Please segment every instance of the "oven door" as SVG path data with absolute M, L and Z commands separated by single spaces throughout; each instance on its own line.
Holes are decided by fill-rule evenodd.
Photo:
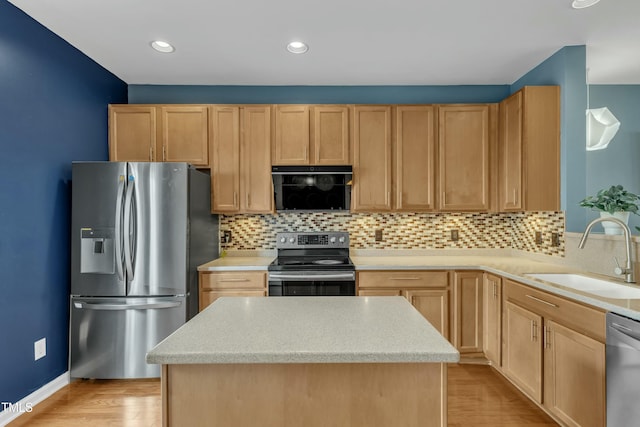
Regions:
M 332 271 L 279 271 L 277 272 L 269 272 L 269 296 L 355 296 L 355 271 L 342 271 L 338 272 Z

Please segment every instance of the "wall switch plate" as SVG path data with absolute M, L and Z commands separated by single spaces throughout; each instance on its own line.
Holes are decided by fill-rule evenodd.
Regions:
M 226 244 L 231 242 L 232 238 L 232 234 L 230 230 L 222 230 L 220 238 L 222 244 Z
M 551 233 L 551 246 L 554 247 L 558 247 L 560 246 L 559 233 Z
M 38 360 L 46 356 L 46 338 L 43 338 L 39 340 L 34 342 L 34 360 Z
M 459 233 L 457 229 L 452 229 L 450 233 L 450 237 L 453 242 L 454 240 L 454 242 L 459 240 Z
M 376 229 L 375 232 L 375 241 L 378 242 L 382 241 L 383 239 L 383 230 L 381 229 Z
M 535 234 L 535 241 L 536 245 L 542 245 L 542 233 L 540 231 L 536 231 Z

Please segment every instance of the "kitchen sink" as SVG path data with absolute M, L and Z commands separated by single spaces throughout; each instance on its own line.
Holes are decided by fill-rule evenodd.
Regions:
M 616 299 L 640 299 L 640 288 L 636 288 L 616 282 L 588 277 L 578 274 L 541 273 L 532 274 L 524 274 L 527 276 L 549 282 L 566 287 L 597 295 L 601 297 Z

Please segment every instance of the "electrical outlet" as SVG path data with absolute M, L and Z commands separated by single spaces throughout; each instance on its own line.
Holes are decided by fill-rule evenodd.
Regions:
M 542 233 L 540 231 L 536 231 L 535 234 L 535 241 L 536 245 L 542 245 Z
M 221 234 L 220 239 L 222 244 L 226 244 L 231 242 L 232 238 L 232 234 L 230 230 L 221 230 Z
M 381 229 L 376 229 L 374 235 L 375 233 L 375 241 L 378 242 L 382 241 L 383 239 L 383 230 Z
M 452 229 L 450 232 L 450 237 L 453 242 L 454 240 L 454 242 L 459 240 L 459 233 L 457 229 Z
M 38 360 L 46 356 L 46 338 L 43 338 L 39 340 L 34 342 L 34 360 Z
M 560 246 L 559 233 L 554 233 L 551 233 L 551 246 L 554 247 L 558 247 Z

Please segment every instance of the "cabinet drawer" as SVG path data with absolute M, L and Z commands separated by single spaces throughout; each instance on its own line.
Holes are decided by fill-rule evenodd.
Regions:
M 504 296 L 506 300 L 516 302 L 520 305 L 536 312 L 546 319 L 552 319 L 571 327 L 575 330 L 605 343 L 605 312 L 569 300 L 510 280 L 505 280 Z
M 266 273 L 262 272 L 243 272 L 239 273 L 235 272 L 213 272 L 211 273 L 200 273 L 200 289 L 205 290 L 244 289 L 252 289 L 261 290 L 266 289 Z
M 367 272 L 359 272 L 357 276 L 358 284 L 358 288 L 422 288 L 429 287 L 440 288 L 447 287 L 448 283 L 448 272 L 444 271 L 371 271 Z

